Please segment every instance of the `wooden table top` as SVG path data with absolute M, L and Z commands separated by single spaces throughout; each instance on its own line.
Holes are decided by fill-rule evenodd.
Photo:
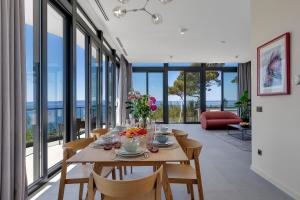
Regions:
M 115 159 L 115 149 L 109 150 L 108 151 L 103 149 L 94 148 L 89 146 L 79 152 L 66 161 L 69 163 L 82 163 L 87 162 L 96 163 L 98 162 L 104 165 L 116 165 L 119 163 L 130 162 L 128 163 L 139 165 L 139 164 L 144 165 L 148 163 L 150 165 L 154 163 L 172 162 L 189 161 L 186 155 L 178 143 L 174 136 L 169 136 L 170 140 L 174 141 L 174 145 L 179 146 L 176 148 L 165 148 L 167 149 L 160 148 L 158 153 L 150 153 L 150 156 L 147 158 L 141 157 L 133 158 Z

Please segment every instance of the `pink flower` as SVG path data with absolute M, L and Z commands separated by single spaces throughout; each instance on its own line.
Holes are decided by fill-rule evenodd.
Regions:
M 156 102 L 156 98 L 154 97 L 150 97 L 150 101 L 154 102 L 152 103 L 155 104 Z
M 150 111 L 156 111 L 157 110 L 157 106 L 155 105 L 151 105 L 150 109 L 152 110 Z

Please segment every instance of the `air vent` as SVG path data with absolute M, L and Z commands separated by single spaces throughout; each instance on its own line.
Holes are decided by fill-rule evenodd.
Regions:
M 106 21 L 109 21 L 109 19 L 102 5 L 99 0 L 95 0 L 95 1 L 99 8 L 103 16 Z
M 117 36 L 116 39 L 121 48 L 125 48 L 124 47 L 121 41 Z

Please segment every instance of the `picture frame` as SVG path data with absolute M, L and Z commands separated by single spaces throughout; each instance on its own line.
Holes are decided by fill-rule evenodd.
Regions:
M 257 95 L 260 96 L 286 95 L 290 95 L 290 75 L 291 77 L 290 70 L 290 37 L 291 37 L 289 32 L 287 32 L 262 45 L 257 48 Z

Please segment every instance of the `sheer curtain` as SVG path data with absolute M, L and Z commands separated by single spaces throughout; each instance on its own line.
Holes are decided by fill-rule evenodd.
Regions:
M 128 114 L 126 108 L 126 106 L 125 101 L 126 103 L 128 97 L 128 93 L 131 87 L 131 74 L 132 72 L 131 67 L 131 63 L 130 65 L 122 54 L 120 61 L 120 68 L 119 75 L 117 83 L 118 84 L 116 98 L 116 103 L 117 107 L 116 112 L 116 124 L 118 125 L 125 124 L 126 119 Z
M 22 200 L 27 199 L 26 184 L 25 157 L 25 111 L 26 107 L 25 102 L 26 98 L 25 94 L 26 88 L 25 65 L 24 28 L 25 24 L 24 19 L 24 0 L 0 0 L 0 65 L 1 63 L 0 72 L 0 199 L 7 200 Z

